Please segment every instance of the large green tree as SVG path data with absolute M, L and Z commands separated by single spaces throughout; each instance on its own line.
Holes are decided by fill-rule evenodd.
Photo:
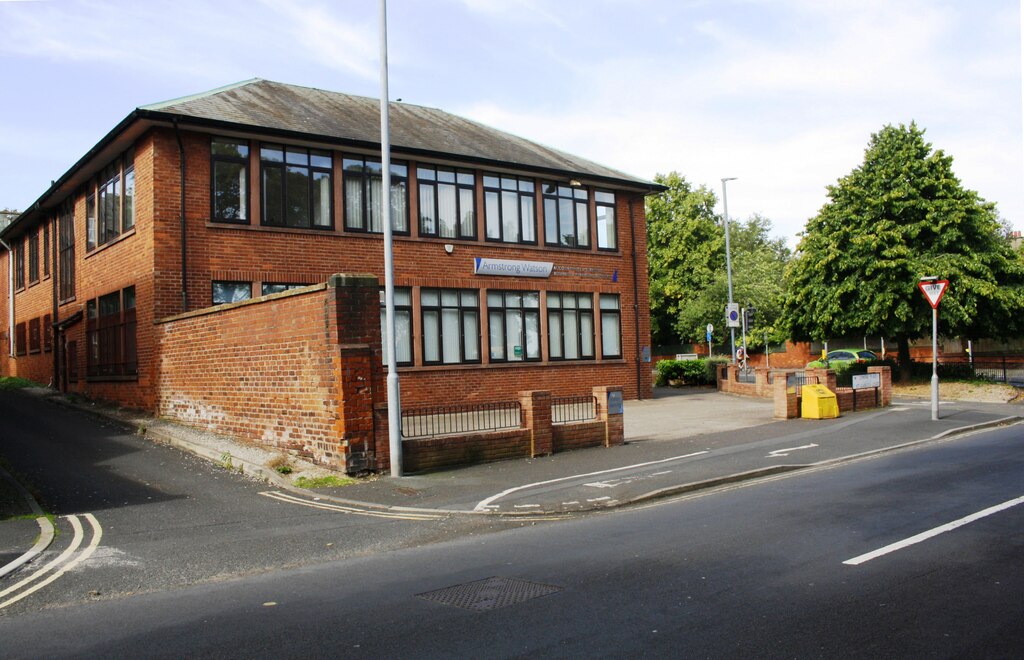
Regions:
M 871 136 L 862 165 L 827 189 L 829 200 L 808 224 L 786 275 L 787 295 L 784 310 L 791 337 L 800 340 L 820 340 L 842 335 L 879 335 L 897 339 L 899 361 L 909 365 L 909 340 L 930 334 L 932 311 L 917 286 L 922 276 L 938 276 L 951 282 L 940 307 L 940 332 L 948 336 L 1003 337 L 1018 335 L 1024 324 L 1024 267 L 1011 248 L 993 204 L 983 201 L 976 192 L 964 188 L 953 172 L 953 159 L 924 140 L 924 131 L 913 124 L 886 127 Z
M 695 189 L 681 176 L 674 172 L 666 176 L 658 175 L 655 180 L 670 188 L 663 194 L 649 198 L 647 210 L 648 226 L 648 245 L 653 344 L 658 345 L 704 341 L 706 324 L 713 323 L 716 327 L 716 340 L 721 346 L 725 330 L 724 310 L 728 297 L 724 229 L 719 217 L 714 214 L 716 195 L 704 186 Z M 784 240 L 770 237 L 771 223 L 763 217 L 753 216 L 745 222 L 730 222 L 730 244 L 733 269 L 734 299 L 742 304 L 752 304 L 759 310 L 747 344 L 755 347 L 763 345 L 766 332 L 770 341 L 778 341 L 786 336 L 776 328 L 784 297 L 782 287 L 783 271 L 790 255 Z

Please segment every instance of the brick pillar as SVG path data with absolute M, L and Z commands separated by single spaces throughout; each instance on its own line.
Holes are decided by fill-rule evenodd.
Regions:
M 519 394 L 524 426 L 531 430 L 531 457 L 553 454 L 552 404 L 550 391 L 521 391 Z
M 605 447 L 624 444 L 624 415 L 620 413 L 609 413 L 608 399 L 610 393 L 618 393 L 620 402 L 623 388 L 619 386 L 596 386 L 592 390 L 598 404 L 598 420 L 605 423 Z
M 378 280 L 375 275 L 355 275 L 335 274 L 327 280 L 326 312 L 328 336 L 336 345 L 332 360 L 333 374 L 337 391 L 335 431 L 346 472 L 353 473 L 363 470 L 388 467 L 388 444 L 378 445 L 375 438 L 374 404 L 385 399 L 384 372 L 381 362 Z
M 881 407 L 887 407 L 891 405 L 892 393 L 892 377 L 891 368 L 887 366 L 872 366 L 868 368 L 868 373 L 879 373 L 881 382 L 879 396 Z
M 759 367 L 755 369 L 755 395 L 762 397 L 767 397 L 772 396 L 772 391 L 769 386 L 768 379 L 769 369 Z
M 819 384 L 825 385 L 828 389 L 834 393 L 836 390 L 836 375 L 833 370 L 821 368 L 806 370 L 807 375 L 812 375 L 817 377 Z
M 772 388 L 774 407 L 774 417 L 777 419 L 788 419 L 798 417 L 797 404 L 797 398 L 795 390 L 791 393 L 787 385 L 787 380 L 784 372 L 776 375 Z

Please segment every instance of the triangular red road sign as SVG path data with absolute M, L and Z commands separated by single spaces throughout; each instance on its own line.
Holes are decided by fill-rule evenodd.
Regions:
M 927 300 L 933 309 L 938 308 L 940 302 L 949 283 L 948 280 L 938 280 L 934 281 L 919 282 L 919 287 L 925 296 Z

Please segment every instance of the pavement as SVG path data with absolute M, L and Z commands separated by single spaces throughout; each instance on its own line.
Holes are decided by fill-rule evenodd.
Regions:
M 280 453 L 135 412 L 78 401 L 41 387 L 27 392 L 127 426 L 157 442 L 168 443 L 229 468 L 265 480 L 270 491 L 309 503 L 331 503 L 341 509 L 451 515 L 563 516 L 642 503 L 661 498 L 804 469 L 824 467 L 993 427 L 1021 422 L 1024 406 L 967 402 L 941 402 L 939 420 L 932 420 L 929 400 L 896 400 L 891 407 L 846 414 L 836 420 L 773 420 L 773 402 L 720 393 L 714 390 L 657 388 L 655 399 L 625 402 L 625 445 L 615 447 L 578 450 L 539 458 L 511 460 L 400 477 L 380 476 L 356 480 L 352 485 L 311 490 L 294 486 L 295 477 L 333 474 L 304 461 L 288 459 L 293 472 L 285 476 L 273 468 L 282 458 Z M 0 465 L 0 578 L 22 566 L 47 547 L 53 529 L 28 489 Z

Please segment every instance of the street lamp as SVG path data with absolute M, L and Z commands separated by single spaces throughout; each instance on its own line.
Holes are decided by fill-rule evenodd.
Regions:
M 723 214 L 726 250 L 727 281 L 728 287 L 728 302 L 731 309 L 733 302 L 733 289 L 731 267 L 729 220 L 727 201 L 726 183 L 738 177 L 726 177 L 721 179 L 723 194 Z M 735 334 L 735 327 L 730 324 L 730 332 L 731 360 L 735 365 L 736 359 Z

